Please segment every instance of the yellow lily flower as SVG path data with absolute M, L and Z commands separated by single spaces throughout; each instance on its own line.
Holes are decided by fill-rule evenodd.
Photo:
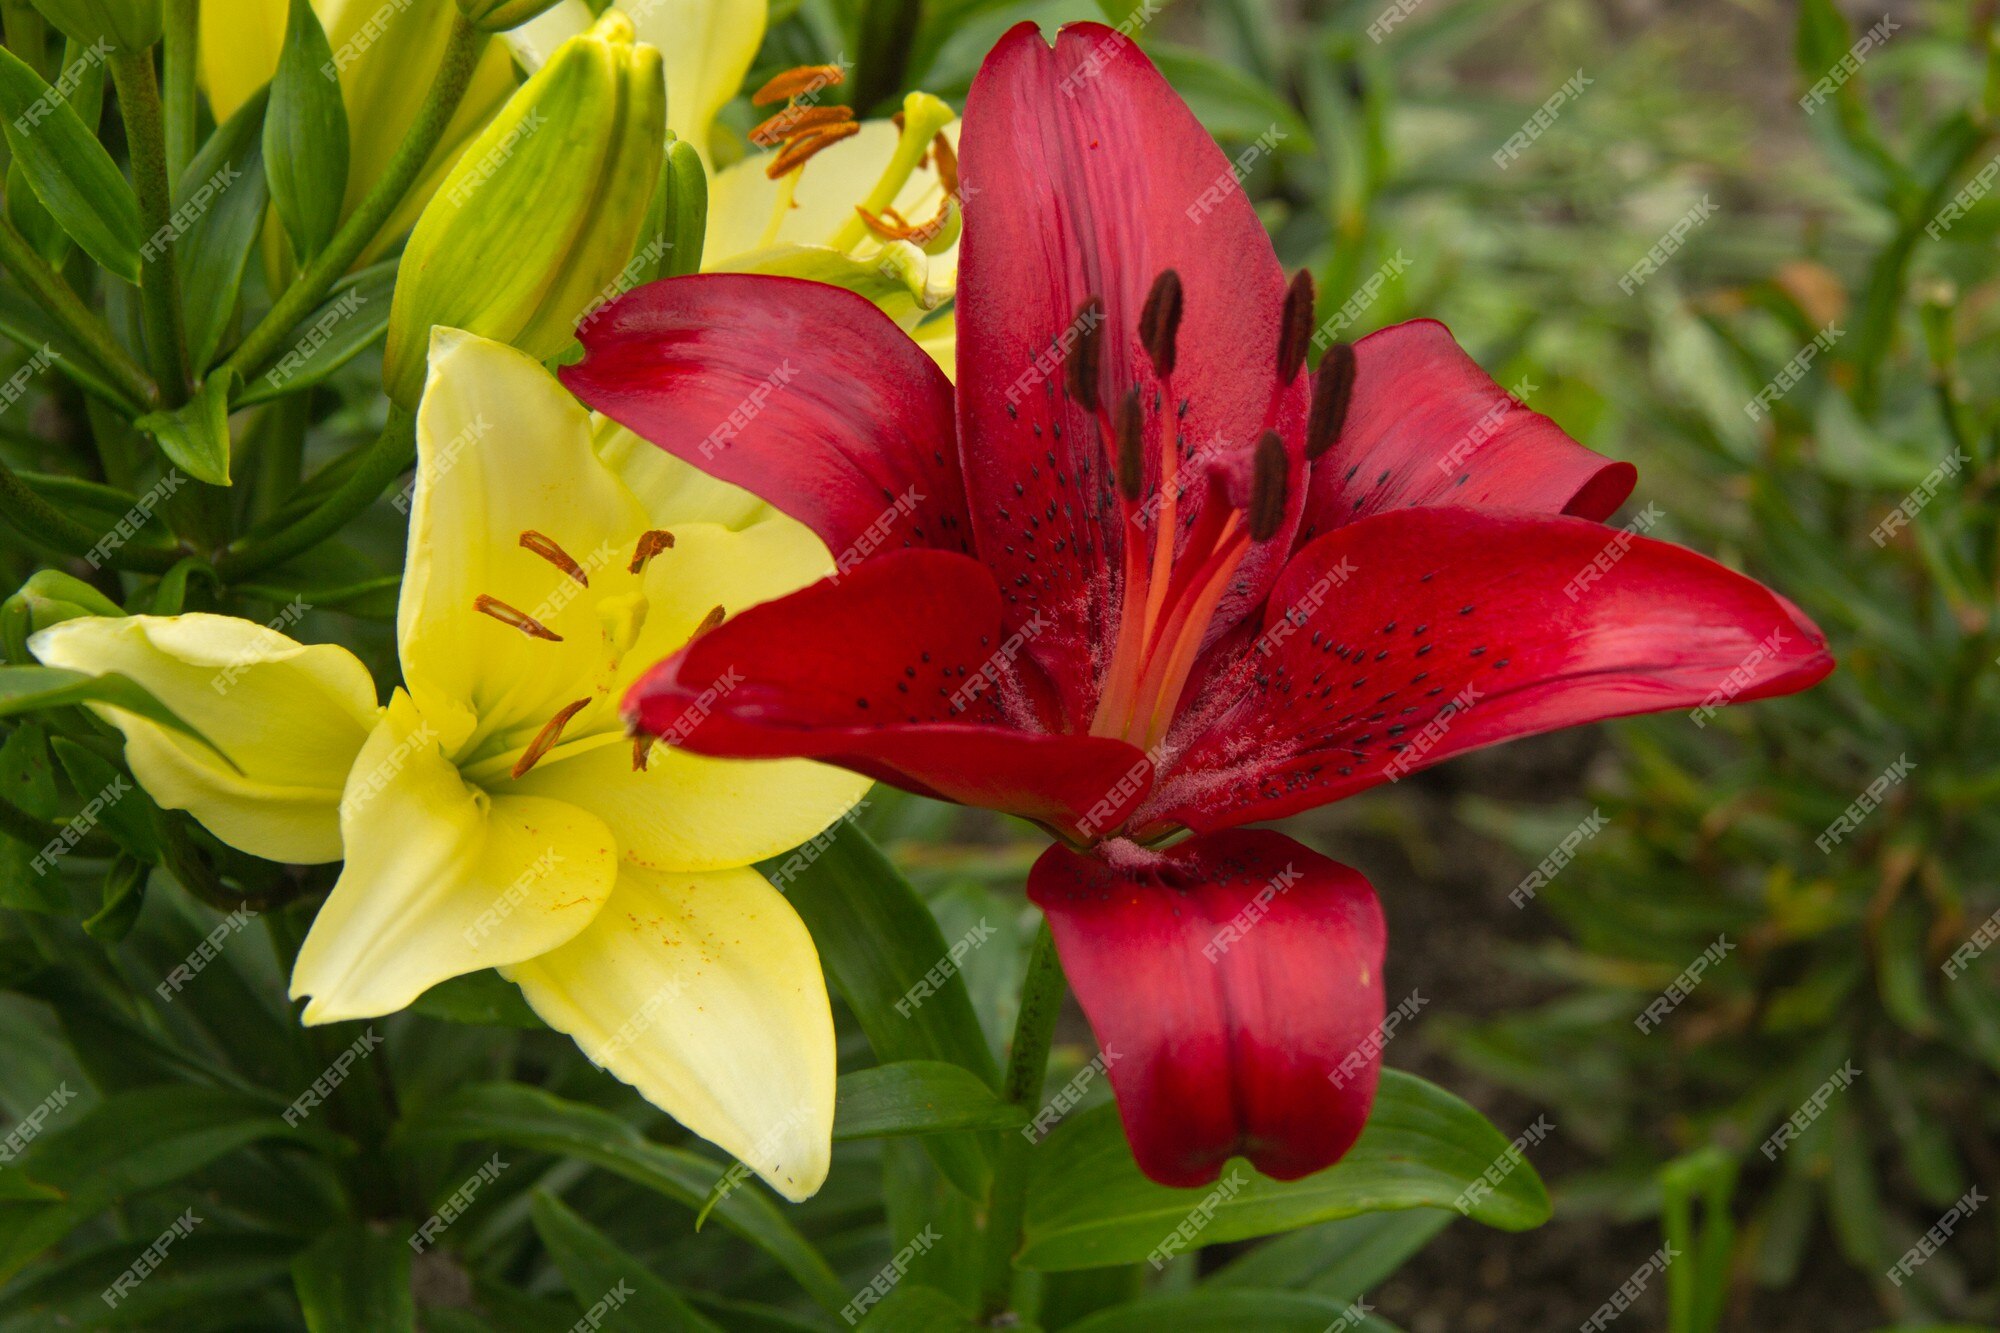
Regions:
M 66 620 L 30 641 L 41 660 L 89 671 L 120 670 L 145 683 L 245 768 L 231 788 L 196 746 L 116 709 L 100 710 L 126 733 L 135 773 L 164 804 L 187 809 L 224 840 L 258 855 L 318 859 L 344 849 L 346 864 L 301 950 L 291 982 L 309 1024 L 371 1017 L 397 1010 L 447 978 L 497 966 L 549 1025 L 572 1036 L 588 1056 L 796 1200 L 816 1192 L 828 1169 L 835 1069 L 832 1021 L 815 948 L 796 912 L 750 865 L 812 837 L 854 806 L 867 781 L 806 761 L 734 763 L 626 740 L 617 701 L 638 674 L 723 615 L 786 593 L 832 571 L 828 550 L 804 527 L 588 415 L 537 362 L 517 350 L 455 330 L 436 330 L 418 421 L 418 469 L 397 633 L 405 685 L 379 710 L 364 669 L 341 648 L 297 646 L 273 630 L 218 616 Z

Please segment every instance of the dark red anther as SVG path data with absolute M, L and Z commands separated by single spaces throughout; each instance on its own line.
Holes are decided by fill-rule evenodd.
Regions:
M 1142 309 L 1139 327 L 1141 341 L 1154 367 L 1156 375 L 1163 378 L 1171 374 L 1176 363 L 1178 331 L 1183 314 L 1183 291 L 1181 281 L 1175 269 L 1165 269 L 1156 277 Z
M 1281 384 L 1291 384 L 1303 366 L 1312 331 L 1315 299 L 1314 283 L 1309 270 L 1301 269 L 1294 276 L 1287 289 L 1282 312 L 1277 367 Z
M 1286 506 L 1288 461 L 1282 441 L 1276 432 L 1267 430 L 1257 444 L 1254 458 L 1253 487 L 1248 512 L 1248 530 L 1253 541 L 1264 542 L 1275 536 L 1282 524 Z
M 1100 296 L 1092 295 L 1080 306 L 1070 325 L 1078 338 L 1065 364 L 1065 386 L 1069 397 L 1086 412 L 1098 412 L 1100 401 L 1099 390 L 1104 304 Z
M 1315 373 L 1305 441 L 1305 455 L 1308 460 L 1318 459 L 1337 442 L 1351 403 L 1357 370 L 1356 356 L 1352 344 L 1337 342 L 1330 346 Z
M 1143 413 L 1137 387 L 1128 390 L 1118 403 L 1114 417 L 1117 475 L 1120 491 L 1127 501 L 1136 501 L 1142 493 L 1144 473 L 1142 449 Z

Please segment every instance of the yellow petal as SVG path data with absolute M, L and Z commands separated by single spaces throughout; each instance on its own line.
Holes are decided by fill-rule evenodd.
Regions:
M 939 366 L 947 377 L 955 380 L 956 335 L 955 311 L 948 310 L 928 318 L 912 332 L 912 338 Z
M 201 72 L 216 122 L 225 122 L 275 73 L 288 17 L 286 0 L 201 0 L 199 11 L 199 40 Z
M 828 1170 L 836 1068 L 833 1026 L 816 950 L 802 922 L 778 892 L 751 870 L 665 876 L 626 867 L 604 909 L 585 931 L 560 949 L 506 970 L 544 1021 L 573 1037 L 584 1053 L 698 1134 L 740 1159 L 790 1200 L 802 1200 L 818 1190 Z
M 594 21 L 590 8 L 583 0 L 561 0 L 561 2 L 504 35 L 504 41 L 522 68 L 530 73 L 540 68 L 564 41 L 588 31 Z
M 701 156 L 705 170 L 710 168 L 709 137 L 716 114 L 738 91 L 762 43 L 769 14 L 765 0 L 634 0 L 629 9 L 639 40 L 659 48 L 664 57 L 668 97 L 667 126 L 677 137 L 691 142 Z
M 303 645 L 269 627 L 233 617 L 195 613 L 173 617 L 87 617 L 62 622 L 36 635 L 29 645 L 41 662 L 91 673 L 120 672 L 139 682 L 224 751 L 243 771 L 233 772 L 197 741 L 114 707 L 95 710 L 126 734 L 128 760 L 139 782 L 163 807 L 187 810 L 220 839 L 251 854 L 282 862 L 313 863 L 340 859 L 338 802 L 349 771 L 380 712 L 369 671 L 346 649 L 333 645 Z
M 397 630 L 406 682 L 425 713 L 442 718 L 452 707 L 469 708 L 479 721 L 475 738 L 521 726 L 537 727 L 566 704 L 590 692 L 603 664 L 602 634 L 591 591 L 545 556 L 519 544 L 525 532 L 551 541 L 599 585 L 622 572 L 648 520 L 634 496 L 596 459 L 588 415 L 538 362 L 503 344 L 442 328 L 433 336 L 429 375 L 418 418 L 418 468 Z M 477 609 L 483 595 L 531 619 L 561 640 L 543 639 Z
M 300 951 L 291 981 L 292 998 L 313 997 L 302 1018 L 309 1024 L 372 1017 L 404 1007 L 432 986 L 457 975 L 530 958 L 568 942 L 587 926 L 609 895 L 617 873 L 614 841 L 602 821 L 574 806 L 533 797 L 493 796 L 466 782 L 439 751 L 436 731 L 400 691 L 358 758 L 340 809 L 349 856 Z
M 710 476 L 606 417 L 594 418 L 595 447 L 602 462 L 627 485 L 645 509 L 652 526 L 673 530 L 679 525 L 702 523 L 737 530 L 774 517 L 778 512 L 750 491 Z

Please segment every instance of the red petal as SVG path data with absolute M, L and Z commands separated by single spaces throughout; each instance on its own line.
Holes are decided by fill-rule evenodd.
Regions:
M 1039 727 L 1036 703 L 1047 687 L 1018 669 L 1023 642 L 1000 628 L 1000 600 L 989 573 L 969 557 L 916 549 L 894 552 L 778 600 L 750 608 L 698 638 L 636 682 L 624 701 L 625 716 L 640 729 L 702 754 L 741 758 L 806 757 L 823 759 L 921 793 L 1029 817 L 1080 839 L 1114 828 L 1150 787 L 1150 766 L 1139 749 L 1117 740 L 1049 733 Z
M 1157 854 L 1120 841 L 1101 848 L 1110 858 L 1051 847 L 1030 872 L 1028 895 L 1046 913 L 1071 985 L 1096 1034 L 1135 1158 L 1149 1177 L 1169 1186 L 1195 1186 L 1214 1181 L 1226 1159 L 1240 1154 L 1275 1179 L 1295 1179 L 1338 1161 L 1362 1130 L 1378 1082 L 1380 1041 L 1370 1040 L 1383 1018 L 1384 923 L 1376 896 L 1362 875 L 1269 830 L 1246 830 L 1197 837 Z
M 1131 387 L 1139 388 L 1149 431 L 1176 429 L 1203 469 L 1245 455 L 1270 423 L 1298 447 L 1307 389 L 1301 376 L 1268 420 L 1285 275 L 1229 161 L 1160 74 L 1128 39 L 1097 23 L 1066 26 L 1051 49 L 1031 22 L 1008 31 L 987 58 L 967 97 L 960 169 L 967 204 L 958 292 L 960 426 L 977 547 L 998 577 L 1013 625 L 1040 610 L 1059 626 L 1031 650 L 1062 689 L 1072 719 L 1086 720 L 1096 695 L 1096 647 L 1116 634 L 1123 533 L 1099 424 L 1064 394 L 1064 367 L 1077 314 L 1092 295 L 1104 301 L 1101 396 L 1108 410 Z M 1177 368 L 1162 389 L 1138 340 L 1139 316 L 1155 277 L 1175 268 L 1185 289 Z M 1275 541 L 1239 575 L 1248 591 L 1223 605 L 1222 626 L 1253 607 L 1287 545 Z M 1199 510 L 1207 489 L 1196 485 L 1179 501 L 1182 520 Z M 1157 463 L 1148 450 L 1147 494 L 1158 485 Z
M 587 356 L 559 376 L 582 401 L 694 466 L 755 493 L 818 532 L 844 570 L 873 552 L 917 545 L 964 551 L 970 538 L 955 441 L 951 386 L 932 360 L 874 305 L 851 291 L 788 277 L 717 273 L 664 280 L 636 288 L 592 319 L 580 334 Z
M 1164 778 L 1138 827 L 1178 822 L 1202 830 L 1276 818 L 1343 797 L 1482 745 L 1610 717 L 1767 697 L 1803 690 L 1833 670 L 1823 634 L 1796 608 L 1767 588 L 1692 551 L 1574 518 L 1422 507 L 1392 511 L 1343 527 L 1299 552 L 1273 590 L 1262 635 L 1232 669 L 1215 673 L 1206 704 L 1169 743 Z
M 1446 505 L 1573 514 L 1595 520 L 1607 519 L 1630 494 L 1637 476 L 1632 464 L 1608 460 L 1574 441 L 1548 417 L 1523 407 L 1461 349 L 1443 323 L 1420 319 L 1378 331 L 1355 344 L 1357 372 L 1352 403 L 1337 445 L 1313 465 L 1300 544 L 1366 515 L 1409 506 Z

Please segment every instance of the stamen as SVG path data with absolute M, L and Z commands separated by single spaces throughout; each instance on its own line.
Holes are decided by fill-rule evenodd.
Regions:
M 955 151 L 946 136 L 940 131 L 932 139 L 932 151 L 935 161 L 936 174 L 946 195 L 956 197 L 959 191 L 958 178 L 958 162 Z
M 633 737 L 632 750 L 632 771 L 646 771 L 651 748 L 654 743 L 654 738 L 646 736 Z
M 725 617 L 725 610 L 723 606 L 717 604 L 706 614 L 691 636 L 690 641 L 712 630 L 721 624 Z
M 511 776 L 517 779 L 523 776 L 558 743 L 563 727 L 575 714 L 589 704 L 590 700 L 587 696 L 568 704 L 544 724 L 511 769 Z
M 1289 386 L 1304 364 L 1312 330 L 1315 296 L 1313 280 L 1309 270 L 1302 269 L 1295 274 L 1287 289 L 1282 310 L 1277 368 L 1280 382 Z
M 892 208 L 884 210 L 882 215 L 873 214 L 864 205 L 856 204 L 856 211 L 871 232 L 886 241 L 909 241 L 921 247 L 940 234 L 950 220 L 952 203 L 946 198 L 932 218 L 921 224 L 911 224 Z
M 1104 304 L 1100 296 L 1092 295 L 1079 308 L 1071 326 L 1079 330 L 1078 340 L 1065 364 L 1065 385 L 1068 396 L 1084 411 L 1095 414 L 1100 408 L 1099 384 L 1103 335 Z
M 557 642 L 563 641 L 561 635 L 549 629 L 533 617 L 487 594 L 478 594 L 474 602 L 474 609 L 512 627 L 516 628 L 531 637 Z
M 1255 452 L 1252 496 L 1248 508 L 1248 528 L 1251 539 L 1256 542 L 1266 541 L 1275 536 L 1283 521 L 1286 506 L 1288 461 L 1282 441 L 1275 431 L 1266 431 L 1260 439 Z
M 1308 460 L 1318 459 L 1337 442 L 1350 406 L 1357 373 L 1356 357 L 1352 344 L 1337 342 L 1330 346 L 1315 373 L 1305 441 L 1305 455 Z
M 777 179 L 801 167 L 814 156 L 831 145 L 859 133 L 861 126 L 852 121 L 831 126 L 793 138 L 765 169 L 768 178 Z
M 1114 428 L 1117 455 L 1117 478 L 1121 493 L 1127 501 L 1137 501 L 1143 488 L 1143 470 L 1142 443 L 1143 417 L 1138 390 L 1134 386 L 1120 399 L 1115 413 Z
M 841 64 L 800 66 L 780 73 L 769 80 L 752 95 L 752 104 L 761 107 L 845 83 L 845 73 Z
M 520 545 L 545 559 L 580 585 L 586 588 L 590 585 L 586 571 L 553 540 L 535 530 L 523 530 L 518 541 Z
M 628 572 L 636 574 L 640 573 L 654 556 L 674 546 L 675 542 L 671 532 L 664 530 L 648 530 L 640 535 L 637 541 L 634 554 L 628 565 Z
M 1166 268 L 1156 277 L 1142 309 L 1139 326 L 1141 342 L 1153 364 L 1157 376 L 1165 378 L 1173 372 L 1177 354 L 1177 334 L 1183 311 L 1183 288 L 1176 270 Z
M 792 137 L 828 126 L 853 120 L 853 110 L 846 106 L 823 106 L 791 105 L 778 112 L 752 129 L 748 135 L 749 141 L 763 148 L 771 148 Z

